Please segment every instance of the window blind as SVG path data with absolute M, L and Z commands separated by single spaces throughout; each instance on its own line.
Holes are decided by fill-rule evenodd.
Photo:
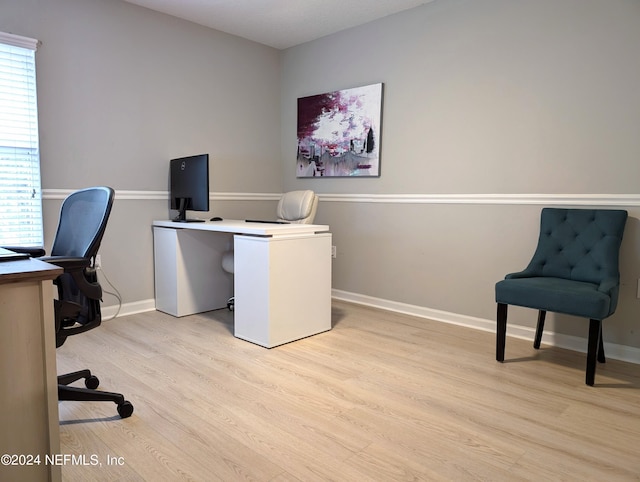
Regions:
M 0 246 L 43 246 L 42 202 L 37 115 L 35 52 L 38 44 L 37 40 L 0 32 L 0 227 Z

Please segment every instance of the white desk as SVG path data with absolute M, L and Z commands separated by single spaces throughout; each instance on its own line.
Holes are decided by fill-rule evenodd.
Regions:
M 199 223 L 177 223 L 170 221 L 153 221 L 156 309 L 177 317 L 226 307 L 228 298 L 235 295 L 234 322 L 234 336 L 270 348 L 331 329 L 331 234 L 327 225 L 248 223 L 239 219 Z M 234 250 L 234 275 L 225 272 L 221 266 L 222 254 L 230 249 Z

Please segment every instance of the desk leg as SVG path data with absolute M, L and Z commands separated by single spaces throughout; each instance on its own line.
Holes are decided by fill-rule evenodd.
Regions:
M 178 317 L 226 307 L 227 300 L 232 294 L 232 276 L 224 271 L 221 264 L 222 254 L 231 247 L 232 236 L 226 233 L 154 227 L 154 268 L 156 309 Z
M 236 337 L 270 348 L 331 329 L 331 233 L 324 233 L 299 236 L 261 237 L 238 235 L 234 237 L 235 286 L 234 333 Z

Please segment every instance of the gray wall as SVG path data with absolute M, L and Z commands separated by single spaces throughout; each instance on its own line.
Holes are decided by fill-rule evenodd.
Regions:
M 531 256 L 537 237 L 541 203 L 587 202 L 598 206 L 601 193 L 607 203 L 616 203 L 616 194 L 628 194 L 632 201 L 623 203 L 631 214 L 622 251 L 623 285 L 618 313 L 605 326 L 605 341 L 640 348 L 640 333 L 636 326 L 640 311 L 636 293 L 639 270 L 640 92 L 640 2 L 587 0 L 438 0 L 433 3 L 290 49 L 283 53 L 282 84 L 282 157 L 285 189 L 311 188 L 322 194 L 317 221 L 331 224 L 338 256 L 334 263 L 334 289 L 489 320 L 495 317 L 494 284 L 507 273 L 524 268 Z M 378 82 L 384 82 L 381 177 L 376 179 L 295 179 L 296 103 L 297 97 Z M 586 323 L 567 317 L 553 317 L 548 328 L 567 335 L 586 336 Z M 534 326 L 536 315 L 530 311 L 514 309 L 509 319 L 524 326 Z M 503 194 L 494 201 L 485 201 L 486 194 Z
M 524 267 L 534 247 L 541 204 L 575 202 L 613 205 L 618 197 L 631 214 L 622 251 L 622 294 L 618 312 L 604 328 L 607 341 L 640 349 L 640 336 L 635 327 L 640 305 L 635 296 L 640 270 L 640 197 L 638 190 L 640 147 L 640 2 L 619 0 L 442 0 L 282 52 L 116 0 L 0 0 L 0 30 L 37 38 L 44 42 L 37 53 L 46 241 L 51 243 L 60 201 L 54 191 L 107 183 L 119 192 L 101 252 L 105 271 L 130 305 L 153 298 L 151 219 L 167 217 L 167 160 L 174 156 L 210 152 L 213 213 L 228 217 L 268 216 L 275 203 L 267 196 L 254 198 L 243 193 L 272 193 L 310 187 L 322 195 L 316 222 L 330 224 L 338 250 L 332 285 L 337 291 L 487 320 L 494 319 L 493 284 L 506 273 Z M 296 99 L 301 96 L 379 82 L 385 83 L 380 179 L 295 179 Z M 565 317 L 551 318 L 549 328 L 570 335 L 585 336 L 584 323 Z M 514 309 L 511 320 L 532 327 L 534 314 Z
M 168 160 L 174 157 L 209 152 L 211 173 L 210 186 L 211 192 L 282 193 L 280 162 L 280 63 L 278 50 L 116 0 L 0 0 L 0 30 L 39 39 L 42 43 L 36 55 L 38 83 L 42 178 L 44 192 L 45 244 L 50 247 L 57 222 L 60 199 L 49 193 L 104 183 L 116 189 L 116 202 L 101 249 L 104 271 L 121 293 L 126 304 L 154 298 L 151 220 L 168 218 Z M 226 217 L 234 208 L 232 202 L 214 201 L 211 210 Z M 105 297 L 105 305 L 115 304 L 115 298 Z M 248 210 L 264 210 L 257 203 Z

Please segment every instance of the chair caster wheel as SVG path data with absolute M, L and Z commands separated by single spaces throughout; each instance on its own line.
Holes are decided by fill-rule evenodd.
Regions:
M 98 388 L 99 384 L 99 379 L 95 376 L 93 375 L 85 379 L 85 385 L 88 389 L 92 389 L 93 390 Z
M 125 401 L 117 406 L 117 410 L 121 418 L 127 418 L 131 416 L 133 412 L 134 408 L 132 404 L 128 401 Z

